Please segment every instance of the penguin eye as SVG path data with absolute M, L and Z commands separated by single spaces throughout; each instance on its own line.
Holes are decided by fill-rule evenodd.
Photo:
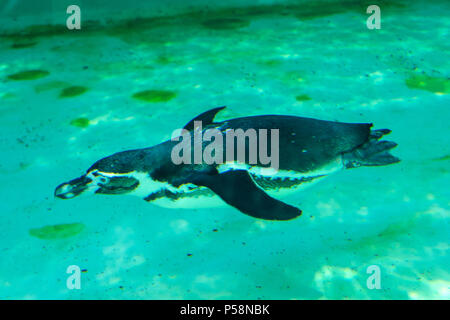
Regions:
M 104 177 L 101 177 L 99 180 L 101 181 L 99 182 L 106 183 L 107 181 L 108 180 Z

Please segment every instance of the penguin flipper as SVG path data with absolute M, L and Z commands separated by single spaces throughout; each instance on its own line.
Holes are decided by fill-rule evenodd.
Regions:
M 228 204 L 236 208 L 247 215 L 257 218 L 269 220 L 289 220 L 297 217 L 301 215 L 301 210 L 271 197 L 255 184 L 246 170 L 233 170 L 218 174 L 209 175 L 207 174 L 200 175 L 194 178 L 192 182 L 200 186 L 208 187 Z

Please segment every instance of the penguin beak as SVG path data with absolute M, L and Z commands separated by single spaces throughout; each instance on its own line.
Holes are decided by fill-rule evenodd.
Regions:
M 85 191 L 89 186 L 89 185 L 92 181 L 93 180 L 89 178 L 84 175 L 80 177 L 72 180 L 68 182 L 60 184 L 55 190 L 54 195 L 59 198 L 64 199 L 70 199 L 75 197 L 79 195 Z

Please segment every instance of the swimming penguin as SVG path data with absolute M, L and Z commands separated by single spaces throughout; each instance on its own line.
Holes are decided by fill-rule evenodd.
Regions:
M 147 201 L 161 206 L 178 208 L 212 206 L 225 202 L 246 214 L 256 218 L 271 220 L 289 220 L 300 216 L 302 210 L 274 198 L 297 190 L 301 187 L 324 177 L 335 171 L 363 166 L 378 166 L 396 163 L 399 159 L 388 152 L 398 144 L 392 142 L 378 140 L 383 136 L 390 133 L 389 129 L 371 130 L 372 123 L 346 123 L 320 120 L 302 117 L 278 115 L 265 115 L 236 118 L 214 123 L 215 115 L 226 107 L 218 107 L 205 112 L 190 121 L 183 129 L 184 137 L 213 130 L 217 134 L 225 136 L 231 131 L 262 130 L 277 130 L 278 140 L 269 141 L 266 147 L 272 154 L 276 151 L 278 155 L 277 171 L 272 169 L 267 163 L 260 160 L 250 161 L 251 156 L 209 164 L 204 161 L 175 163 L 173 156 L 174 149 L 180 144 L 179 139 L 172 139 L 152 147 L 141 149 L 123 151 L 101 159 L 92 165 L 82 176 L 59 185 L 55 191 L 55 196 L 62 199 L 68 199 L 76 197 L 83 193 L 112 194 L 131 194 L 139 196 Z M 236 145 L 229 147 L 228 142 L 215 151 L 217 156 L 221 152 L 228 154 L 232 147 L 236 151 Z M 244 151 L 249 152 L 253 145 L 245 138 Z M 205 140 L 199 143 L 205 148 Z M 193 136 L 191 142 L 198 143 Z

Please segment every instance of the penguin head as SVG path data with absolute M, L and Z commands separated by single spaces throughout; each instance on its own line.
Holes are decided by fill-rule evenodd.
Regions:
M 125 174 L 107 173 L 94 170 L 77 178 L 61 184 L 55 189 L 55 196 L 62 199 L 70 199 L 78 196 L 84 193 L 113 194 L 124 194 L 132 191 L 138 187 L 139 181 L 135 178 L 129 175 Z
M 130 162 L 127 156 L 124 160 L 123 154 L 117 154 L 104 158 L 98 161 L 87 170 L 86 174 L 74 179 L 59 185 L 55 190 L 55 196 L 62 199 L 70 199 L 78 196 L 84 193 L 115 194 L 124 194 L 132 191 L 137 188 L 139 184 L 139 180 L 132 176 L 133 169 L 129 167 Z

